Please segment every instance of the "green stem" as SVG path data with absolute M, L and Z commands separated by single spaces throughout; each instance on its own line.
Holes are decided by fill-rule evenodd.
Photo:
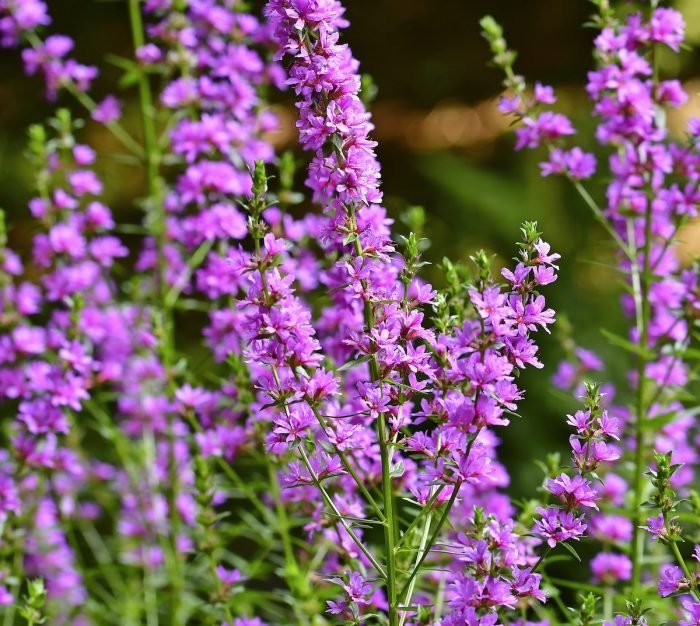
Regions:
M 642 508 L 643 493 L 644 455 L 645 438 L 644 436 L 643 421 L 647 414 L 646 369 L 647 362 L 646 351 L 649 338 L 649 324 L 651 309 L 649 296 L 650 282 L 650 256 L 652 231 L 651 216 L 651 200 L 649 197 L 645 215 L 645 238 L 643 252 L 643 268 L 636 282 L 640 293 L 634 297 L 639 300 L 640 305 L 637 309 L 637 323 L 640 333 L 639 344 L 641 348 L 638 358 L 637 371 L 637 389 L 634 431 L 635 444 L 633 498 L 633 515 L 634 519 L 631 549 L 632 561 L 632 587 L 634 595 L 638 595 L 641 583 L 642 562 L 644 557 L 644 546 L 645 536 L 641 529 L 644 519 Z M 638 264 L 633 262 L 633 272 L 639 271 Z
M 104 124 L 107 129 L 132 153 L 138 157 L 144 158 L 143 148 L 117 121 L 111 121 Z M 72 83 L 67 83 L 66 89 L 88 112 L 92 113 L 97 107 L 97 103 L 87 94 Z
M 382 491 L 385 515 L 384 530 L 387 578 L 387 592 L 389 608 L 389 625 L 394 626 L 398 625 L 396 563 L 394 513 L 393 489 L 386 429 L 386 422 L 384 416 L 380 415 L 377 421 L 377 425 L 382 469 Z M 368 324 L 368 328 L 373 327 Z
M 21 534 L 17 533 L 13 540 L 13 558 L 12 573 L 16 580 L 13 591 L 14 601 L 6 609 L 3 622 L 3 626 L 13 626 L 15 621 L 15 613 L 23 578 L 23 548 L 24 542 Z
M 149 191 L 155 194 L 160 162 L 160 158 L 154 120 L 154 112 L 153 99 L 147 75 L 141 72 L 138 83 L 141 106 L 145 153 L 144 157 L 148 175 Z M 138 49 L 145 44 L 144 30 L 140 7 L 140 0 L 129 0 L 129 15 L 134 47 Z
M 548 555 L 552 550 L 553 548 L 549 545 L 544 552 L 541 555 L 538 560 L 532 568 L 530 573 L 535 573 L 542 564 Z
M 381 521 L 384 522 L 385 518 L 380 506 L 369 492 L 355 470 L 346 454 L 341 450 L 337 449 L 335 450 L 343 465 L 355 482 L 360 491 L 364 496 L 367 501 L 372 507 Z M 317 406 L 310 406 L 325 435 L 328 437 L 328 430 L 324 419 L 319 412 Z
M 422 565 L 435 544 L 443 527 L 447 520 L 458 495 L 462 482 L 461 480 L 455 484 L 452 495 L 447 503 L 443 512 L 427 544 L 411 573 L 408 580 L 404 585 L 398 597 L 405 597 L 411 583 L 418 573 Z
M 432 515 L 428 514 L 426 517 L 425 522 L 416 556 L 416 566 L 419 559 L 426 550 L 432 519 Z M 407 589 L 406 594 L 403 600 L 403 605 L 409 608 L 415 588 L 417 577 L 414 577 L 410 582 Z M 408 610 L 401 612 L 400 621 L 399 620 L 400 626 L 403 626 L 408 615 Z
M 399 551 L 415 527 L 421 522 L 423 517 L 432 513 L 433 506 L 439 496 L 447 485 L 442 483 L 431 496 L 429 500 L 425 504 L 398 541 L 396 548 Z
M 676 541 L 670 539 L 669 544 L 676 560 L 682 569 L 687 580 L 691 582 L 694 578 L 689 569 L 685 560 L 679 550 Z M 670 531 L 669 526 L 668 513 L 663 512 L 663 518 L 667 533 Z M 694 595 L 697 600 L 700 600 L 700 591 L 695 587 L 691 589 L 691 594 Z
M 289 532 L 286 512 L 279 496 L 279 486 L 273 468 L 270 480 L 273 489 L 278 488 L 274 498 L 277 505 L 277 513 L 280 526 L 279 531 L 282 538 L 285 557 L 286 572 L 289 576 L 288 581 L 291 591 L 301 593 L 302 597 L 306 598 L 310 595 L 308 584 L 300 587 L 300 570 L 293 551 Z M 352 529 L 340 512 L 313 469 L 302 443 L 298 448 L 302 461 L 309 472 L 313 482 L 320 491 L 325 502 L 355 543 L 382 577 L 386 579 L 386 574 L 381 566 Z M 269 290 L 265 273 L 260 266 L 259 271 L 265 300 L 269 300 Z M 259 262 L 262 258 L 260 237 L 253 235 L 256 257 Z M 276 385 L 281 388 L 281 383 L 276 366 L 274 364 L 270 368 Z M 354 479 L 359 482 L 359 478 L 346 460 L 344 465 L 351 470 Z M 322 427 L 324 424 L 323 420 L 316 410 L 312 408 Z M 370 494 L 365 489 L 364 491 L 370 502 L 377 506 Z M 283 402 L 283 409 L 289 417 L 289 408 L 286 402 Z M 298 619 L 302 623 L 301 616 L 297 615 Z M 257 206 L 258 214 L 261 207 Z
M 306 599 L 310 594 L 308 580 L 303 577 L 293 549 L 289 520 L 286 509 L 281 498 L 279 481 L 274 467 L 266 454 L 265 461 L 267 467 L 272 499 L 275 504 L 275 509 L 277 521 L 277 528 L 282 544 L 285 563 L 284 575 L 294 595 Z M 298 624 L 301 626 L 304 622 L 297 603 L 292 603 Z
M 112 121 L 105 125 L 122 144 L 133 153 L 138 156 L 143 156 L 143 150 L 140 144 L 116 121 Z M 89 113 L 93 112 L 98 105 L 88 94 L 81 90 L 70 80 L 64 87 Z M 24 35 L 28 43 L 35 50 L 40 50 L 44 45 L 38 35 L 34 32 L 30 31 Z
M 357 536 L 338 509 L 332 499 L 316 474 L 311 464 L 307 454 L 302 445 L 299 449 L 302 460 L 314 483 L 320 491 L 324 500 L 333 513 L 358 547 L 377 571 L 382 578 L 387 579 L 388 577 L 385 571 L 364 544 Z
M 162 157 L 158 142 L 154 119 L 155 113 L 154 101 L 148 76 L 141 72 L 138 82 L 139 97 L 141 108 L 144 148 L 144 164 L 146 168 L 149 200 L 153 212 L 151 229 L 157 244 L 158 267 L 156 288 L 161 315 L 160 322 L 160 347 L 161 357 L 167 380 L 168 393 L 171 398 L 174 393 L 174 382 L 172 378 L 172 369 L 174 361 L 174 344 L 173 311 L 168 296 L 168 287 L 165 278 L 167 267 L 167 260 L 165 256 L 166 236 L 166 212 L 160 197 L 161 191 L 159 172 Z M 174 416 L 168 415 L 168 483 L 167 493 L 171 532 L 170 536 L 172 555 L 170 572 L 171 623 L 175 625 L 180 623 L 180 609 L 184 580 L 177 542 L 181 522 L 177 506 L 179 478 L 175 450 Z M 138 49 L 145 44 L 144 27 L 141 13 L 140 0 L 129 0 L 129 16 L 134 47 Z
M 602 211 L 585 187 L 581 182 L 570 178 L 569 179 L 577 192 L 591 210 L 596 218 L 619 247 L 622 252 L 629 258 L 631 258 L 630 251 L 624 241 L 606 218 Z
M 219 467 L 229 479 L 234 486 L 244 495 L 261 515 L 262 518 L 269 524 L 274 523 L 274 518 L 269 509 L 257 495 L 224 458 L 216 456 L 215 460 Z M 195 432 L 200 433 L 205 432 L 202 427 L 192 415 L 186 415 L 187 421 Z
M 609 589 L 606 589 L 603 594 L 603 613 L 606 620 L 612 621 L 613 617 L 613 591 Z
M 377 420 L 377 433 L 379 445 L 382 470 L 382 495 L 384 507 L 384 537 L 386 565 L 386 584 L 389 620 L 389 626 L 398 626 L 398 604 L 396 566 L 397 517 L 395 513 L 393 487 L 393 483 L 391 475 L 391 459 L 385 417 L 381 413 Z M 374 313 L 370 301 L 364 301 L 364 319 L 365 329 L 368 334 L 375 327 Z M 380 380 L 379 367 L 377 357 L 374 352 L 369 362 L 371 381 L 376 382 Z M 356 255 L 361 258 L 365 255 L 358 235 L 354 241 Z M 356 233 L 357 225 L 354 207 L 349 207 L 349 214 L 351 226 Z

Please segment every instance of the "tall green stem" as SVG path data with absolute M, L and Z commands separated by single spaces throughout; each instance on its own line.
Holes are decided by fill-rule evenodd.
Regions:
M 139 77 L 138 86 L 142 120 L 144 151 L 143 158 L 147 177 L 149 210 L 151 210 L 149 228 L 156 242 L 158 266 L 156 290 L 157 306 L 160 316 L 156 322 L 160 331 L 160 347 L 161 357 L 167 380 L 167 390 L 170 397 L 174 394 L 174 382 L 172 378 L 172 370 L 174 362 L 174 347 L 173 310 L 168 297 L 168 286 L 165 278 L 167 267 L 167 260 L 165 256 L 166 236 L 166 215 L 161 196 L 161 185 L 159 171 L 162 157 L 156 131 L 154 101 L 148 76 L 143 72 Z M 170 583 L 171 597 L 171 624 L 179 624 L 182 591 L 184 584 L 177 545 L 180 525 L 180 520 L 177 505 L 179 483 L 175 453 L 175 438 L 172 415 L 168 421 L 168 480 L 167 493 L 171 533 Z M 137 49 L 145 45 L 144 27 L 141 12 L 141 0 L 129 0 L 129 15 L 134 47 Z
M 640 335 L 639 340 L 640 349 L 637 366 L 637 388 L 634 429 L 635 445 L 633 494 L 633 514 L 634 518 L 632 544 L 632 585 L 634 594 L 638 594 L 641 581 L 642 563 L 644 556 L 644 535 L 641 528 L 644 520 L 642 506 L 644 483 L 643 479 L 645 466 L 644 457 L 645 441 L 643 423 L 647 413 L 646 369 L 648 358 L 646 353 L 649 336 L 649 324 L 651 309 L 649 296 L 651 267 L 650 258 L 652 230 L 651 217 L 651 199 L 648 199 L 645 215 L 645 228 L 643 252 L 643 266 L 640 273 L 636 258 L 633 262 L 633 272 L 637 272 L 638 280 L 632 281 L 639 293 L 635 293 L 635 298 L 639 300 L 640 305 L 637 309 L 637 323 Z
M 379 443 L 382 472 L 382 494 L 384 509 L 384 522 L 383 520 L 386 565 L 386 584 L 389 619 L 389 626 L 398 626 L 398 588 L 396 568 L 396 530 L 397 520 L 395 512 L 393 488 L 393 483 L 391 475 L 391 459 L 385 416 L 381 413 L 377 419 L 377 434 Z M 364 301 L 364 319 L 365 327 L 368 333 L 375 326 L 374 313 L 370 302 Z M 369 363 L 371 380 L 376 383 L 380 378 L 378 362 L 374 353 Z M 360 239 L 356 235 L 355 240 L 355 249 L 359 258 L 365 254 Z M 355 233 L 357 225 L 354 208 L 350 207 L 349 214 L 352 229 Z
M 389 453 L 387 438 L 385 418 L 380 414 L 377 424 L 382 470 L 382 493 L 384 502 L 385 520 L 383 525 L 385 542 L 387 582 L 387 593 L 389 608 L 389 626 L 398 626 L 397 600 L 396 562 L 394 527 L 394 502 Z M 373 327 L 368 324 L 368 328 Z

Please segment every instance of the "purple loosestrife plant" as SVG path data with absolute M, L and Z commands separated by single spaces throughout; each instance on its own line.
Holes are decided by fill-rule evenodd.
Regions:
M 611 342 L 625 349 L 636 363 L 628 378 L 633 391 L 615 411 L 627 423 L 620 442 L 631 469 L 624 473 L 631 494 L 615 504 L 632 522 L 596 520 L 592 534 L 605 543 L 629 543 L 630 569 L 604 551 L 591 562 L 595 580 L 629 580 L 634 599 L 644 600 L 645 568 L 656 569 L 646 558 L 645 529 L 668 545 L 679 566 L 664 566 L 660 570 L 662 597 L 676 591 L 687 564 L 676 543 L 681 540 L 681 527 L 674 524 L 671 517 L 679 505 L 672 488 L 688 495 L 698 461 L 696 409 L 683 392 L 694 360 L 693 329 L 697 322 L 697 267 L 682 267 L 674 250 L 685 224 L 698 213 L 698 174 L 697 129 L 693 117 L 685 137 L 675 138 L 666 125 L 667 111 L 685 103 L 689 99 L 680 82 L 661 75 L 658 58 L 664 48 L 678 54 L 685 35 L 683 15 L 654 1 L 649 7 L 619 17 L 607 2 L 600 1 L 593 21 L 599 33 L 595 40 L 595 69 L 588 74 L 587 90 L 597 123 L 595 138 L 607 157 L 607 187 L 604 199 L 597 201 L 586 185 L 602 167 L 595 156 L 570 143 L 575 127 L 567 117 L 550 109 L 556 99 L 552 89 L 538 84 L 529 92 L 524 79 L 513 72 L 514 55 L 506 46 L 500 27 L 488 17 L 481 22 L 498 66 L 505 71 L 507 92 L 499 108 L 523 123 L 516 130 L 516 149 L 545 147 L 548 158 L 540 165 L 543 176 L 562 175 L 569 179 L 618 247 L 618 263 L 628 285 L 621 306 L 632 322 L 628 339 L 607 334 Z M 576 350 L 574 361 L 561 365 L 555 383 L 571 390 L 591 371 L 603 369 L 599 359 L 586 351 Z M 659 493 L 656 504 L 663 512 L 647 522 L 643 506 L 648 497 L 647 468 Z M 696 592 L 697 581 L 687 575 L 684 589 Z M 628 619 L 643 619 L 638 603 Z M 612 612 L 612 600 L 606 595 L 606 613 Z M 607 404 L 615 391 L 609 385 Z
M 300 141 L 313 154 L 307 182 L 326 217 L 321 226 L 321 243 L 334 260 L 320 278 L 331 290 L 332 305 L 321 317 L 320 345 L 329 350 L 337 364 L 357 360 L 343 384 L 332 386 L 345 396 L 338 418 L 354 417 L 350 427 L 330 414 L 330 420 L 317 416 L 323 435 L 337 451 L 350 450 L 336 461 L 320 456 L 315 469 L 302 444 L 298 445 L 308 476 L 295 470 L 291 485 L 314 483 L 321 489 L 327 509 L 341 520 L 347 543 L 359 544 L 347 552 L 365 566 L 372 565 L 387 595 L 379 607 L 387 611 L 390 624 L 404 623 L 416 609 L 409 609 L 419 575 L 456 503 L 469 518 L 483 519 L 483 512 L 475 513 L 476 498 L 504 484 L 494 460 L 489 427 L 507 424 L 506 412 L 514 410 L 522 392 L 513 384 L 513 369 L 539 364 L 531 333 L 552 323 L 553 315 L 536 289 L 555 280 L 556 259 L 531 224 L 525 226 L 521 261 L 513 271 L 505 270 L 506 288 L 490 280 L 484 254 L 474 258 L 481 272 L 476 286 L 465 288 L 471 304 L 454 317 L 430 286 L 415 278 L 420 262 L 415 238 L 408 239 L 404 256 L 398 255 L 388 230 L 385 210 L 380 205 L 379 168 L 369 134 L 372 128 L 360 94 L 360 77 L 348 47 L 338 43 L 338 29 L 346 25 L 339 2 L 269 2 L 266 8 L 282 58 L 290 57 L 289 80 L 298 97 Z M 529 541 L 511 534 L 521 559 L 486 577 L 461 564 L 470 560 L 459 551 L 451 557 L 464 580 L 449 586 L 451 620 L 496 618 L 495 607 L 510 606 L 527 597 L 544 598 L 538 590 L 539 577 L 527 574 Z M 359 531 L 353 530 L 326 487 L 321 485 L 319 469 L 327 476 L 349 472 L 367 501 L 357 511 L 369 508 L 384 532 L 382 563 L 368 550 Z M 297 416 L 285 405 L 274 430 L 289 445 L 308 438 L 316 423 L 302 405 Z M 398 521 L 397 494 L 408 488 L 421 508 L 406 530 Z M 506 506 L 489 514 L 501 513 L 505 530 L 496 531 L 497 520 L 488 517 L 489 528 L 467 525 L 476 542 L 484 532 L 511 532 Z M 433 304 L 444 321 L 440 335 L 425 325 L 424 304 Z M 360 608 L 344 601 L 331 604 L 331 611 L 358 621 Z M 279 389 L 282 377 L 272 369 L 276 394 L 293 395 Z M 371 496 L 371 488 L 382 492 L 381 505 Z M 422 610 L 430 614 L 430 600 L 421 597 Z M 480 589 L 480 598 L 470 598 L 470 585 Z M 413 430 L 421 423 L 434 425 L 428 429 Z M 370 491 L 361 483 L 368 472 Z
M 543 292 L 558 279 L 559 258 L 531 221 L 524 224 L 514 263 L 494 274 L 486 252 L 473 254 L 470 266 L 442 261 L 442 289 L 424 282 L 421 232 L 400 236 L 382 202 L 381 173 L 358 62 L 340 36 L 348 22 L 337 0 L 276 0 L 249 4 L 234 0 L 129 0 L 125 5 L 134 43 L 133 58 L 117 60 L 126 94 L 94 96 L 98 68 L 78 63 L 70 37 L 48 33 L 52 19 L 41 0 L 0 0 L 0 44 L 19 50 L 27 74 L 42 76 L 48 100 L 69 97 L 129 150 L 123 161 L 144 174 L 141 224 L 126 224 L 106 206 L 111 161 L 83 142 L 83 123 L 65 108 L 29 132 L 36 187 L 28 206 L 36 227 L 30 255 L 13 252 L 3 219 L 0 229 L 0 402 L 6 416 L 0 474 L 0 603 L 5 624 L 225 624 L 239 626 L 274 624 L 505 625 L 595 623 L 600 595 L 606 624 L 645 624 L 650 609 L 684 624 L 697 624 L 699 572 L 679 543 L 700 506 L 690 489 L 696 460 L 694 407 L 679 393 L 690 373 L 692 326 L 698 311 L 697 273 L 676 260 L 673 241 L 697 207 L 696 122 L 687 145 L 670 141 L 661 111 L 685 101 L 680 84 L 660 79 L 654 59 L 660 45 L 677 52 L 684 34 L 679 14 L 664 7 L 618 19 L 602 1 L 590 93 L 599 125 L 596 139 L 610 150 L 607 205 L 600 209 L 583 185 L 602 168 L 594 155 L 570 144 L 575 125 L 552 107 L 557 99 L 549 86 L 527 90 L 493 21 L 483 23 L 510 90 L 500 108 L 518 117 L 517 149 L 547 148 L 542 174 L 567 176 L 583 195 L 620 248 L 620 263 L 632 294 L 621 303 L 634 322 L 629 338 L 613 338 L 637 360 L 629 381 L 636 398 L 625 405 L 625 392 L 587 379 L 605 372 L 600 358 L 568 341 L 570 358 L 557 372 L 555 384 L 583 398 L 584 408 L 569 416 L 571 463 L 550 457 L 541 496 L 522 505 L 508 498 L 509 475 L 499 455 L 500 438 L 526 393 L 520 372 L 543 367 L 535 335 L 556 321 Z M 552 564 L 585 544 L 586 534 L 602 546 L 590 562 L 592 582 L 571 619 L 561 591 L 579 583 L 555 580 Z M 308 155 L 305 196 L 294 188 L 296 159 L 277 152 L 273 140 L 280 123 L 272 107 L 284 91 L 295 101 L 299 145 Z M 625 606 L 612 593 L 628 585 L 634 592 Z M 138 128 L 130 114 L 134 101 L 141 115 Z

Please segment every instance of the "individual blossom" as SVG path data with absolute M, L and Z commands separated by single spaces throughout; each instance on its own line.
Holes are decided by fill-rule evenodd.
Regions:
M 626 555 L 606 552 L 600 552 L 591 561 L 591 569 L 594 581 L 608 585 L 613 585 L 618 582 L 622 581 L 626 581 L 631 578 L 632 564 L 630 559 Z
M 672 565 L 663 565 L 660 570 L 660 574 L 658 582 L 658 591 L 660 596 L 666 597 L 674 593 L 680 589 L 683 579 L 683 572 L 679 567 Z

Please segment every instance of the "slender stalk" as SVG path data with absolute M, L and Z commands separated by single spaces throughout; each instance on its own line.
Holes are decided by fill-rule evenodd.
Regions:
M 149 189 L 150 193 L 155 193 L 158 177 L 158 172 L 160 164 L 160 155 L 155 127 L 153 99 L 148 78 L 143 72 L 139 78 L 138 84 L 141 107 L 145 151 L 144 158 L 147 169 Z M 129 15 L 134 47 L 138 49 L 145 44 L 144 29 L 140 6 L 140 0 L 129 0 Z
M 369 492 L 355 470 L 346 454 L 341 450 L 335 450 L 341 462 L 355 482 L 360 491 L 368 502 L 372 507 L 381 521 L 385 521 L 384 515 L 380 507 L 374 498 Z M 311 406 L 312 411 L 316 417 L 325 435 L 328 436 L 327 426 L 323 417 L 315 406 Z
M 580 196 L 591 210 L 596 218 L 619 247 L 622 252 L 629 258 L 631 258 L 631 252 L 623 240 L 606 218 L 600 208 L 582 183 L 578 180 L 570 179 L 575 189 Z
M 455 484 L 452 495 L 447 503 L 443 512 L 426 546 L 411 573 L 408 580 L 404 585 L 398 597 L 405 597 L 410 584 L 417 575 L 422 565 L 436 542 L 443 527 L 447 520 L 458 495 L 462 482 L 461 480 Z
M 672 540 L 669 543 L 675 558 L 683 571 L 686 579 L 691 582 L 694 578 L 689 569 L 685 560 L 680 552 L 676 541 Z M 700 591 L 697 587 L 691 588 L 691 593 L 696 599 L 700 601 Z M 668 533 L 670 524 L 669 525 L 668 513 L 664 512 L 663 517 L 665 526 Z
M 172 305 L 168 296 L 168 287 L 165 278 L 167 267 L 167 260 L 165 256 L 166 236 L 166 213 L 161 198 L 161 188 L 159 172 L 162 156 L 156 133 L 154 100 L 147 75 L 143 73 L 139 77 L 138 86 L 141 109 L 144 147 L 144 164 L 146 169 L 149 200 L 152 211 L 150 229 L 156 241 L 158 264 L 156 289 L 160 314 L 160 352 L 167 380 L 167 390 L 170 397 L 174 395 L 174 383 L 172 379 L 172 369 L 174 361 L 174 337 Z M 167 493 L 171 532 L 170 536 L 172 556 L 169 574 L 170 581 L 171 623 L 175 625 L 180 623 L 180 610 L 184 580 L 177 543 L 181 522 L 177 506 L 179 483 L 177 463 L 175 453 L 175 438 L 173 416 L 168 415 L 168 478 Z M 129 17 L 134 47 L 138 49 L 145 44 L 144 27 L 141 12 L 141 0 L 129 0 Z
M 137 156 L 143 156 L 143 150 L 140 144 L 116 121 L 112 121 L 104 124 L 120 142 L 129 150 Z M 72 82 L 68 82 L 65 86 L 66 91 L 72 95 L 88 112 L 92 113 L 98 105 L 88 94 L 81 90 Z M 24 36 L 31 47 L 35 50 L 39 50 L 43 45 L 42 41 L 35 32 L 27 32 Z
M 393 488 L 393 483 L 391 475 L 391 458 L 385 418 L 381 413 L 377 420 L 377 433 L 380 451 L 382 474 L 382 493 L 384 508 L 384 535 L 386 567 L 386 584 L 389 620 L 389 626 L 398 626 L 398 605 L 396 565 L 396 545 L 398 520 L 395 512 Z M 371 303 L 365 300 L 364 305 L 364 318 L 365 328 L 368 334 L 375 325 L 374 314 Z M 380 378 L 379 367 L 376 355 L 373 353 L 369 363 L 371 380 L 376 383 Z M 354 207 L 350 207 L 349 214 L 353 231 L 357 231 L 357 224 Z M 364 253 L 360 239 L 357 235 L 354 242 L 357 256 L 362 257 Z
M 397 543 L 397 551 L 401 548 L 415 527 L 421 522 L 423 517 L 432 513 L 432 508 L 437 499 L 447 485 L 442 483 L 431 496 L 425 505 L 411 523 Z
M 269 508 L 262 502 L 258 496 L 238 474 L 231 465 L 224 458 L 216 456 L 215 460 L 220 468 L 236 488 L 240 490 L 254 507 L 269 524 L 274 523 L 274 517 L 271 513 Z M 186 415 L 187 421 L 195 432 L 200 433 L 204 432 L 203 428 L 194 417 L 193 415 Z
M 277 489 L 273 496 L 277 507 L 278 520 L 280 525 L 278 529 L 282 537 L 287 579 L 290 585 L 290 589 L 306 598 L 309 594 L 309 588 L 308 584 L 299 587 L 300 571 L 292 546 L 289 531 L 286 511 L 279 495 L 279 487 L 274 469 L 269 466 L 271 468 L 270 481 L 273 490 Z M 375 568 L 382 578 L 386 578 L 386 574 L 381 566 L 352 529 L 345 518 L 338 509 L 313 469 L 307 454 L 302 444 L 298 448 L 304 464 L 314 483 L 321 493 L 324 500 L 354 542 Z M 265 300 L 269 300 L 270 295 L 266 277 L 261 266 L 259 272 Z M 253 235 L 254 246 L 257 260 L 262 260 L 262 254 L 259 236 Z M 276 367 L 273 363 L 270 367 L 276 386 L 281 387 L 281 381 Z M 286 400 L 283 404 L 283 409 L 289 417 L 289 407 Z M 319 414 L 314 410 L 317 418 L 323 427 L 323 421 Z M 370 501 L 374 503 L 372 497 L 367 493 Z M 297 616 L 301 624 L 301 616 Z M 353 474 L 357 481 L 356 474 Z M 348 462 L 346 467 L 350 467 Z
M 13 541 L 13 557 L 12 572 L 17 580 L 13 587 L 15 601 L 10 604 L 6 609 L 3 622 L 3 626 L 13 626 L 15 621 L 15 613 L 23 578 L 23 540 L 21 535 L 17 533 Z
M 606 589 L 603 594 L 603 615 L 606 620 L 613 620 L 613 591 L 609 589 Z
M 387 579 L 387 586 L 389 609 L 389 625 L 394 626 L 398 625 L 398 618 L 397 607 L 398 603 L 397 592 L 395 539 L 393 488 L 391 473 L 385 418 L 381 414 L 378 419 L 377 424 L 382 470 L 382 493 L 384 501 L 385 520 L 384 527 Z
M 384 580 L 388 579 L 388 575 L 368 549 L 364 545 L 364 543 L 360 540 L 347 522 L 345 518 L 338 509 L 332 499 L 314 471 L 307 454 L 301 445 L 299 449 L 302 460 L 314 483 L 320 491 L 326 504 L 338 519 L 343 527 L 380 575 Z
M 546 558 L 553 548 L 550 546 L 548 546 L 545 551 L 541 554 L 539 558 L 535 564 L 531 569 L 531 573 L 535 573 L 538 569 L 543 563 Z
M 434 613 L 434 623 L 440 623 L 440 620 L 444 606 L 445 594 L 446 580 L 446 576 L 442 575 L 439 580 L 435 604 Z
M 416 553 L 416 566 L 421 556 L 425 552 L 428 540 L 432 519 L 432 515 L 428 514 L 426 517 L 418 549 Z M 409 607 L 411 602 L 415 587 L 417 577 L 414 577 L 409 583 L 403 603 L 404 606 Z M 401 612 L 401 614 L 399 622 L 400 626 L 403 626 L 408 615 L 408 610 Z
M 633 513 L 634 519 L 631 549 L 632 563 L 632 586 L 634 594 L 638 594 L 640 588 L 645 536 L 641 529 L 644 519 L 642 507 L 644 480 L 644 451 L 645 441 L 643 423 L 648 410 L 646 389 L 647 385 L 646 371 L 647 361 L 646 350 L 649 338 L 649 322 L 651 314 L 651 308 L 649 296 L 651 273 L 650 263 L 652 230 L 651 199 L 648 199 L 645 215 L 645 230 L 643 252 L 643 269 L 637 282 L 639 291 L 638 297 L 641 305 L 637 321 L 640 332 L 639 343 L 641 349 L 638 356 L 637 371 L 637 388 L 634 429 L 635 447 L 633 493 Z
M 295 594 L 304 598 L 308 597 L 310 592 L 308 581 L 303 578 L 293 548 L 288 515 L 281 497 L 279 481 L 274 467 L 266 455 L 265 462 L 267 467 L 272 498 L 275 506 L 278 533 L 281 539 L 285 561 L 285 578 Z M 304 620 L 299 610 L 297 603 L 293 603 L 293 607 L 297 621 L 300 626 L 304 625 Z
M 110 121 L 103 125 L 122 143 L 122 145 L 137 157 L 144 157 L 143 149 L 133 137 L 128 132 L 125 128 L 115 121 Z M 88 112 L 92 113 L 97 107 L 97 103 L 86 93 L 78 88 L 72 83 L 68 83 L 66 89 Z

